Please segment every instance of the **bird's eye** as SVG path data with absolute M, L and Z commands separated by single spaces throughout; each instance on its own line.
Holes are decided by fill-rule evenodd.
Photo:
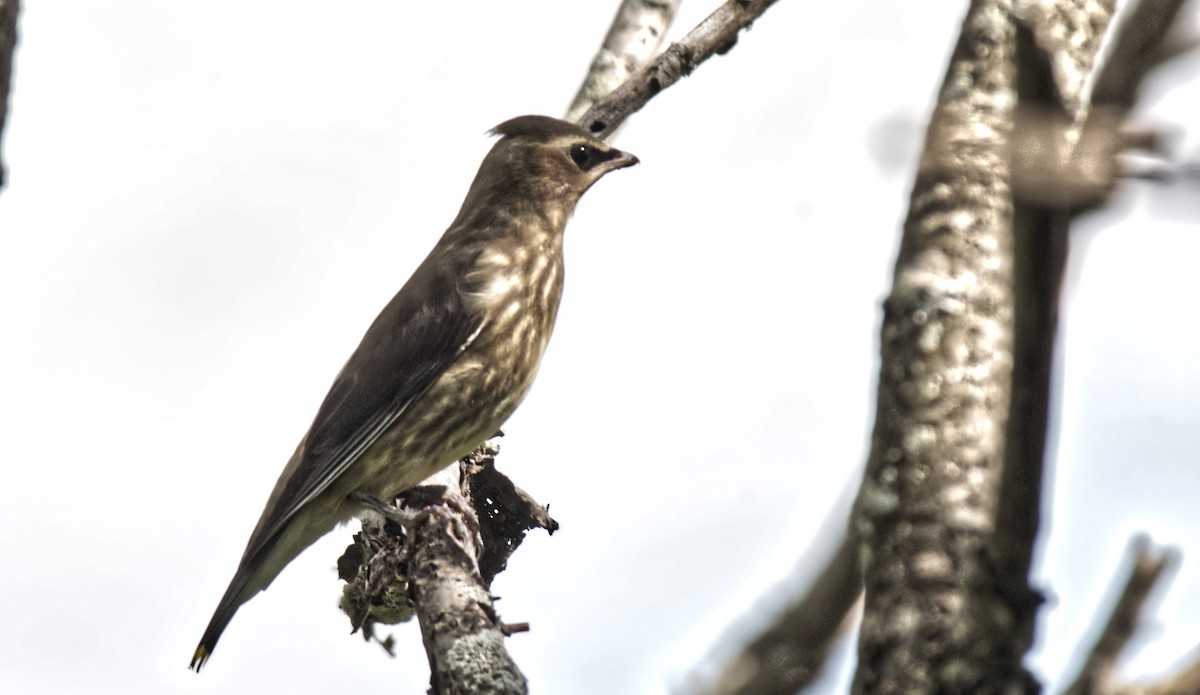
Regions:
M 596 161 L 596 156 L 597 152 L 593 148 L 583 144 L 579 144 L 571 147 L 569 151 L 569 155 L 574 162 L 580 169 L 585 170 L 589 169 Z

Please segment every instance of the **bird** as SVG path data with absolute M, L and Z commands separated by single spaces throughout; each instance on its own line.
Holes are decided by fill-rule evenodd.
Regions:
M 500 137 L 483 160 L 456 217 L 435 246 L 373 323 L 333 382 L 312 423 L 276 483 L 233 576 L 194 653 L 189 668 L 200 671 L 238 609 L 267 586 L 299 554 L 325 534 L 364 511 L 364 499 L 389 500 L 462 457 L 492 436 L 523 401 L 533 382 L 556 319 L 563 286 L 563 232 L 581 196 L 606 173 L 640 163 L 636 156 L 612 147 L 575 124 L 546 116 L 528 115 L 506 120 L 488 133 Z

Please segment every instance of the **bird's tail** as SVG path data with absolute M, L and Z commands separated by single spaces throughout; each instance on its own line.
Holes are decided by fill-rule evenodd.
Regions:
M 319 498 L 304 505 L 295 515 L 281 523 L 275 523 L 274 493 L 247 545 L 247 549 L 192 658 L 190 668 L 199 671 L 211 655 L 219 638 L 239 608 L 259 592 L 267 588 L 281 571 L 306 548 L 332 529 L 341 521 L 348 519 L 353 510 L 340 504 L 340 500 Z
M 189 668 L 199 672 L 211 655 L 217 642 L 239 608 L 251 597 L 246 594 L 246 588 L 253 574 L 251 570 L 245 567 L 240 567 L 234 577 L 217 607 L 194 653 Z
M 249 542 L 246 551 L 231 582 L 216 609 L 191 660 L 190 668 L 199 671 L 211 655 L 217 642 L 239 608 L 259 592 L 267 588 L 284 567 L 306 548 L 334 527 L 341 518 L 323 507 L 309 504 L 302 514 L 272 532 L 265 540 L 259 540 L 259 534 L 266 525 L 271 510 L 269 506 Z

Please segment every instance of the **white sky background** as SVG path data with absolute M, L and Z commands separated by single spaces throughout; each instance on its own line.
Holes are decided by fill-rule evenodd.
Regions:
M 423 692 L 428 674 L 415 625 L 398 626 L 399 659 L 350 635 L 333 566 L 351 531 L 331 533 L 239 612 L 201 676 L 185 667 L 279 472 L 361 333 L 453 218 L 497 122 L 522 113 L 562 114 L 604 33 L 617 2 L 436 3 L 268 1 L 58 3 L 25 3 L 6 148 L 10 185 L 0 193 L 0 434 L 4 450 L 0 511 L 0 692 L 17 693 Z M 534 533 L 495 585 L 504 619 L 531 622 L 534 630 L 508 642 L 535 693 L 661 693 L 685 681 L 733 621 L 745 633 L 748 611 L 779 605 L 778 589 L 797 565 L 812 573 L 821 561 L 801 562 L 864 459 L 876 372 L 877 322 L 912 178 L 913 153 L 967 3 L 937 2 L 779 3 L 726 56 L 712 60 L 630 120 L 617 141 L 644 163 L 606 178 L 585 197 L 567 233 L 568 290 L 538 384 L 507 428 L 499 465 L 551 509 L 564 528 L 552 538 Z M 1158 672 L 1200 642 L 1200 368 L 1198 192 L 1130 186 L 1077 236 L 1066 302 L 1061 442 L 1038 581 L 1056 597 L 1042 623 L 1035 669 L 1058 683 L 1105 597 L 1128 537 L 1142 529 L 1186 552 L 1135 670 Z M 1200 151 L 1200 59 L 1193 57 L 1152 82 L 1152 122 L 1192 128 L 1177 142 L 1194 159 Z M 686 3 L 673 35 L 689 29 L 717 3 Z

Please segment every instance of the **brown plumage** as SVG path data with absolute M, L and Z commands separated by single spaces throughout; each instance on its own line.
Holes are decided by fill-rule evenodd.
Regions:
M 235 573 L 194 654 L 190 667 L 200 670 L 238 608 L 270 583 L 286 565 L 324 534 L 362 510 L 350 497 L 360 493 L 386 501 L 466 454 L 496 431 L 515 410 L 532 384 L 555 321 L 563 282 L 562 237 L 565 224 L 581 195 L 606 172 L 636 164 L 636 157 L 612 148 L 571 123 L 543 116 L 525 116 L 506 121 L 491 132 L 501 137 L 483 161 L 456 219 L 405 285 L 377 317 L 331 387 L 312 424 L 278 480 Z

